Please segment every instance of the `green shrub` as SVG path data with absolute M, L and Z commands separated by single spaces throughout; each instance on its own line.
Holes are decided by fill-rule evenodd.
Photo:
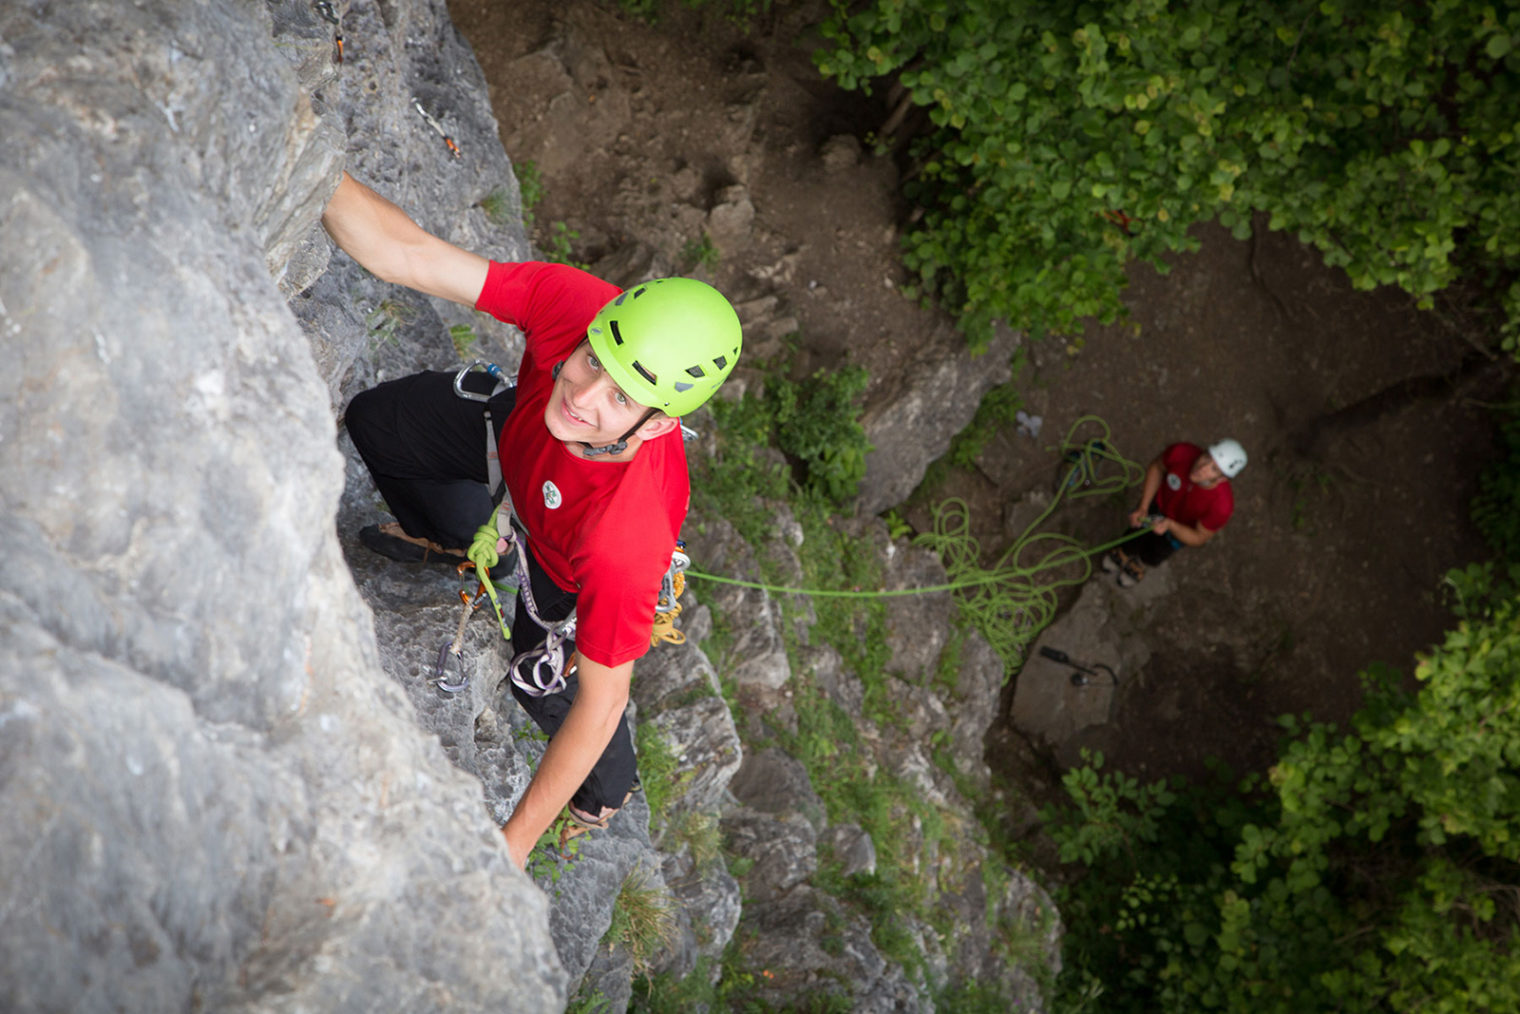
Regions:
M 869 382 L 863 367 L 851 367 L 818 372 L 802 381 L 791 381 L 777 367 L 768 375 L 763 396 L 749 391 L 738 401 L 718 400 L 710 404 L 717 423 L 718 454 L 701 466 L 701 481 L 694 483 L 694 491 L 707 486 L 702 495 L 739 529 L 749 543 L 762 546 L 769 538 L 770 512 L 758 500 L 787 498 L 788 480 L 761 454 L 763 448 L 777 447 L 793 462 L 793 480 L 804 494 L 842 505 L 854 497 L 865 471 L 865 457 L 870 448 L 856 414 L 855 400 Z
M 638 724 L 634 736 L 640 779 L 651 814 L 651 823 L 656 825 L 664 819 L 666 808 L 684 792 L 693 772 L 687 772 L 678 779 L 679 761 L 653 723 L 645 721 Z
M 1138 257 L 1165 271 L 1167 254 L 1197 248 L 1190 226 L 1215 219 L 1245 238 L 1259 212 L 1273 229 L 1291 230 L 1361 288 L 1395 283 L 1426 305 L 1461 273 L 1486 281 L 1502 307 L 1511 348 L 1520 325 L 1520 232 L 1508 226 L 1520 217 L 1520 154 L 1513 111 L 1520 103 L 1520 8 L 1440 1 L 1412 6 L 1392 0 L 1289 0 L 1046 4 L 983 0 L 832 0 L 817 66 L 843 87 L 869 90 L 878 79 L 895 79 L 932 124 L 913 143 L 905 194 L 923 213 L 905 240 L 905 263 L 959 319 L 975 345 L 987 341 L 994 318 L 1021 328 L 1073 331 L 1085 316 L 1108 322 L 1120 313 L 1125 263 Z
M 865 457 L 871 448 L 858 421 L 855 401 L 867 386 L 869 377 L 862 367 L 847 366 L 829 371 L 821 370 L 797 383 L 775 375 L 767 383 L 765 397 L 777 446 L 800 464 L 802 487 L 842 506 L 853 498 L 865 473 Z
M 1417 665 L 1413 690 L 1392 670 L 1376 666 L 1364 672 L 1365 704 L 1345 729 L 1293 717 L 1282 720 L 1288 737 L 1266 782 L 1253 778 L 1183 791 L 1154 790 L 1080 770 L 1067 777 L 1077 807 L 1053 829 L 1064 855 L 1085 867 L 1062 894 L 1066 967 L 1060 980 L 1062 1004 L 1072 1010 L 1099 991 L 1106 1011 L 1464 1011 L 1520 1009 L 1520 911 L 1509 901 L 1520 882 L 1520 767 L 1514 763 L 1520 732 L 1520 603 L 1510 583 L 1484 583 L 1479 569 L 1450 577 L 1465 589 L 1462 619 Z

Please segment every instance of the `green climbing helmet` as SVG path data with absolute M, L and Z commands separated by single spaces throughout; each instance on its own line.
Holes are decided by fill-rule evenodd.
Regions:
M 716 289 L 693 278 L 662 278 L 640 284 L 619 295 L 601 309 L 588 327 L 587 335 L 593 351 L 609 375 L 631 399 L 672 416 L 683 416 L 706 402 L 731 373 L 740 354 L 742 339 L 740 322 L 732 306 Z

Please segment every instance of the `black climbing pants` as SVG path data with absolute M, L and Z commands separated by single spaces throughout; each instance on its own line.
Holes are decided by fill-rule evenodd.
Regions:
M 603 807 L 620 808 L 638 775 L 631 734 L 625 717 L 618 725 L 609 744 L 571 800 L 576 809 L 595 817 Z M 552 738 L 563 723 L 579 687 L 578 674 L 571 672 L 562 691 L 542 697 L 533 697 L 508 680 L 514 698 L 545 734 Z M 576 595 L 559 587 L 536 561 L 530 549 L 527 555 L 528 569 L 535 601 L 544 620 L 552 622 L 567 617 L 575 605 Z M 512 643 L 515 657 L 542 645 L 548 633 L 529 617 L 519 592 L 512 628 Z M 567 662 L 573 647 L 572 643 L 566 646 Z
M 1159 566 L 1172 556 L 1181 546 L 1169 536 L 1157 534 L 1147 529 L 1144 533 L 1117 547 L 1130 556 L 1137 557 L 1147 566 L 1152 567 Z M 1136 529 L 1130 529 L 1124 534 L 1132 534 Z
M 508 389 L 485 403 L 460 398 L 453 390 L 454 373 L 426 372 L 380 384 L 353 397 L 345 413 L 345 425 L 378 490 L 406 534 L 431 540 L 446 548 L 468 548 L 478 527 L 489 520 L 495 508 L 487 484 L 484 412 L 489 407 L 496 441 L 515 402 L 515 389 Z M 571 803 L 578 809 L 596 816 L 603 806 L 619 807 L 638 774 L 626 718 Z M 511 683 L 514 697 L 540 728 L 552 738 L 565 719 L 579 683 L 573 674 L 562 692 L 541 698 L 530 697 Z M 546 621 L 564 619 L 575 606 L 575 594 L 556 585 L 529 551 L 526 558 L 535 598 Z M 511 634 L 514 657 L 541 645 L 548 635 L 528 614 L 519 591 Z M 483 394 L 495 384 L 487 374 L 474 371 L 463 381 L 467 389 Z
M 484 414 L 488 404 L 458 397 L 453 390 L 453 373 L 425 372 L 380 384 L 353 397 L 346 411 L 345 424 L 380 493 L 408 536 L 430 539 L 446 549 L 468 548 L 478 527 L 488 521 L 494 508 L 487 484 Z M 494 440 L 498 438 L 515 400 L 515 389 L 508 389 L 490 400 Z M 466 386 L 484 394 L 495 382 L 483 371 L 467 375 Z

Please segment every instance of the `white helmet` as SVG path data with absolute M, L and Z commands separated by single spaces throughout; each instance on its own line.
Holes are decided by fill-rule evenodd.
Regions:
M 1233 439 L 1224 438 L 1217 441 L 1208 448 L 1208 453 L 1216 465 L 1226 478 L 1234 478 L 1243 470 L 1247 463 L 1247 455 L 1240 443 Z

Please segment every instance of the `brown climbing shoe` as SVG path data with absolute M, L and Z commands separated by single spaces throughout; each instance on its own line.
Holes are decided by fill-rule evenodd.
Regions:
M 367 548 L 390 559 L 402 562 L 434 562 L 455 566 L 465 558 L 463 550 L 448 550 L 431 541 L 411 536 L 404 532 L 398 522 L 389 522 L 384 524 L 367 526 L 359 531 L 359 541 Z
M 1117 584 L 1122 588 L 1132 588 L 1143 579 L 1145 574 L 1145 568 L 1138 558 L 1129 557 L 1125 562 L 1117 577 Z

